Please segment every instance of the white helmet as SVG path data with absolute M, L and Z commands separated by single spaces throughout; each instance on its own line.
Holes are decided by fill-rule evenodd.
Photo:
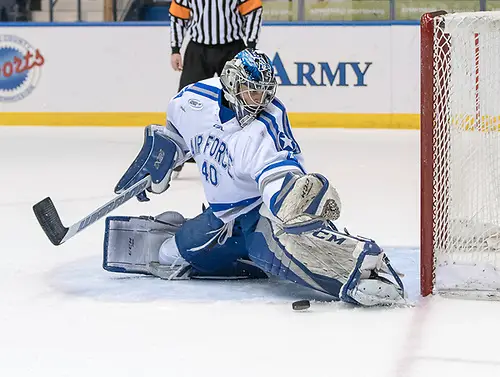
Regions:
M 237 119 L 242 127 L 246 126 L 255 119 L 258 115 L 275 97 L 277 87 L 277 83 L 271 60 L 266 54 L 258 50 L 250 49 L 245 49 L 239 53 L 231 60 L 226 63 L 221 74 L 220 80 L 224 91 L 225 97 L 230 103 L 235 111 Z

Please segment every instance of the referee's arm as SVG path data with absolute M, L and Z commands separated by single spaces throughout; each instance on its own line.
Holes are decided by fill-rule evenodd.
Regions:
M 188 0 L 172 0 L 169 12 L 171 21 L 170 36 L 171 42 L 172 54 L 176 54 L 180 53 L 180 49 L 182 45 L 183 40 L 187 23 L 191 16 L 191 11 L 188 5 Z
M 239 0 L 240 2 L 238 9 L 241 14 L 244 18 L 244 25 L 246 40 L 247 47 L 255 48 L 259 38 L 262 20 L 262 4 L 261 0 Z

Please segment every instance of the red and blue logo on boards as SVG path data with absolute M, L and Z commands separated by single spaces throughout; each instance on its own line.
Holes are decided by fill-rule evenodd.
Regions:
M 12 35 L 0 35 L 0 102 L 13 102 L 21 100 L 31 94 L 35 88 L 41 76 L 41 68 L 44 64 L 45 60 L 41 52 L 22 38 Z

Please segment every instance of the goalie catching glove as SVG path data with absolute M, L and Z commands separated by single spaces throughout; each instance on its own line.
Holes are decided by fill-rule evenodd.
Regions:
M 321 227 L 326 220 L 334 221 L 340 217 L 341 203 L 339 196 L 335 188 L 331 186 L 325 177 L 316 173 L 304 175 L 302 176 L 291 172 L 286 175 L 280 191 L 276 195 L 274 200 L 271 200 L 271 209 L 274 215 L 282 222 L 284 231 L 288 233 L 298 234 Z
M 174 140 L 175 136 L 164 127 L 159 125 L 150 125 L 145 128 L 143 145 L 138 155 L 119 181 L 114 190 L 116 194 L 119 194 L 144 178 L 149 175 L 151 178 L 151 184 L 147 191 L 157 194 L 160 194 L 168 189 L 173 169 L 180 158 L 184 157 L 182 150 Z M 149 201 L 145 191 L 137 195 L 138 201 Z

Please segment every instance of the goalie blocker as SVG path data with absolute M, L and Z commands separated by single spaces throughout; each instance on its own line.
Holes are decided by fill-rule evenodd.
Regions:
M 168 127 L 153 124 L 145 127 L 143 145 L 139 153 L 135 159 L 115 187 L 115 193 L 119 194 L 134 185 L 148 175 L 151 177 L 151 186 L 146 190 L 156 194 L 160 194 L 168 189 L 173 171 L 177 163 L 185 159 L 186 154 L 179 145 L 182 141 L 179 135 L 173 131 Z M 143 191 L 136 195 L 139 201 L 149 201 L 145 191 Z

